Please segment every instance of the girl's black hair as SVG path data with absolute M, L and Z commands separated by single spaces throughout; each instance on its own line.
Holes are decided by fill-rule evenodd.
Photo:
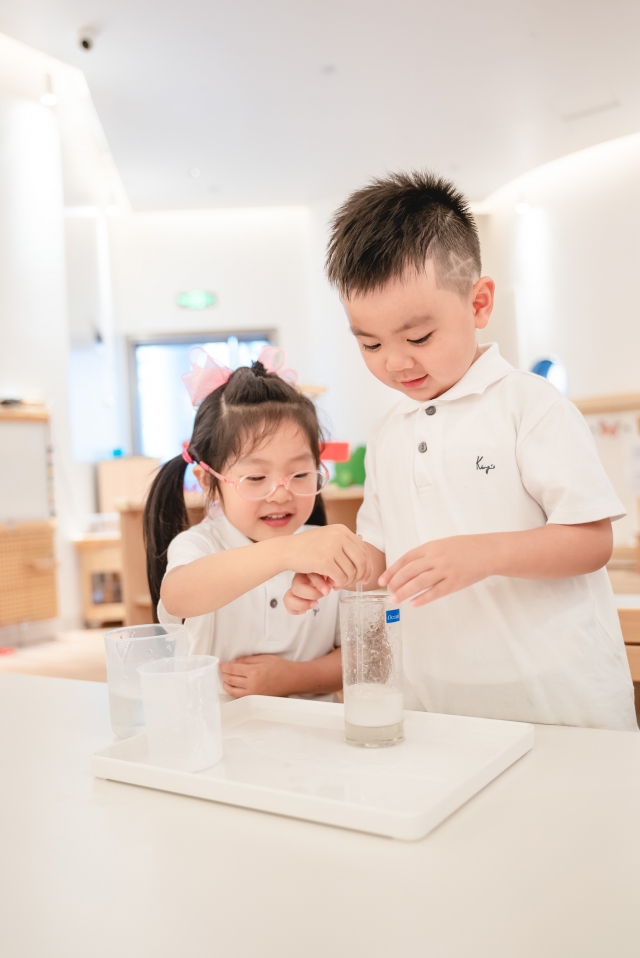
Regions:
M 275 431 L 282 422 L 290 421 L 298 425 L 307 438 L 317 466 L 320 462 L 321 433 L 314 404 L 293 386 L 266 370 L 258 361 L 250 367 L 242 367 L 233 372 L 228 381 L 204 399 L 196 414 L 192 435 L 187 450 L 194 462 L 203 462 L 219 473 L 246 450 L 248 442 L 251 448 L 259 445 Z M 143 525 L 146 550 L 147 574 L 155 622 L 161 584 L 167 567 L 167 551 L 172 539 L 190 526 L 184 497 L 184 477 L 187 464 L 181 455 L 168 461 L 158 472 L 151 487 L 144 510 Z M 317 525 L 326 525 L 326 516 L 319 494 L 308 522 Z M 209 497 L 214 499 L 219 482 L 210 474 Z

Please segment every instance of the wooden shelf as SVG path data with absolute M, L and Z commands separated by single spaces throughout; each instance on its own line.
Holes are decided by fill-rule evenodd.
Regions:
M 628 411 L 640 411 L 640 392 L 635 392 L 631 393 L 615 394 L 594 397 L 580 398 L 572 400 L 583 415 L 604 414 Z
M 48 423 L 50 418 L 48 408 L 43 404 L 25 404 L 10 406 L 0 405 L 0 421 L 27 421 Z
M 362 500 L 364 493 L 364 487 L 359 485 L 354 485 L 349 487 L 343 488 L 331 483 L 324 487 L 322 494 L 323 499 L 327 501 L 336 500 Z

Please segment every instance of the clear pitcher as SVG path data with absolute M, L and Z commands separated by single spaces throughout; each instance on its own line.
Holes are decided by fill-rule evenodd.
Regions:
M 403 714 L 403 680 L 400 611 L 385 594 L 365 593 L 346 596 L 340 599 L 340 621 L 345 719 L 345 739 L 349 744 L 367 747 L 384 747 L 404 741 Z
M 188 655 L 187 631 L 185 625 L 169 625 L 151 624 L 126 627 L 108 631 L 104 636 L 106 656 L 107 676 L 112 729 L 118 738 L 126 738 L 141 732 L 144 727 L 144 716 L 140 678 L 137 669 L 141 664 L 178 655 Z

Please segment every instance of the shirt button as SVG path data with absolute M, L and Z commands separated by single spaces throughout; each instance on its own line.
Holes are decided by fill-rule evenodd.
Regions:
M 423 441 L 418 446 L 418 451 L 421 453 L 425 453 L 427 450 L 427 443 Z
M 270 600 L 270 604 L 271 608 L 276 608 L 278 604 L 278 600 L 274 598 Z
M 433 416 L 436 412 L 436 407 L 432 405 L 425 409 L 426 415 L 431 416 Z

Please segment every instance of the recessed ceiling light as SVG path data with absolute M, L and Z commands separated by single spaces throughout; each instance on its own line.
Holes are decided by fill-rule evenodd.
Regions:
M 120 208 L 116 205 L 108 205 L 105 210 L 107 216 L 116 216 L 120 214 Z
M 196 178 L 200 177 L 201 173 L 200 169 L 196 167 L 195 167 L 190 170 L 190 175 L 192 178 Z

